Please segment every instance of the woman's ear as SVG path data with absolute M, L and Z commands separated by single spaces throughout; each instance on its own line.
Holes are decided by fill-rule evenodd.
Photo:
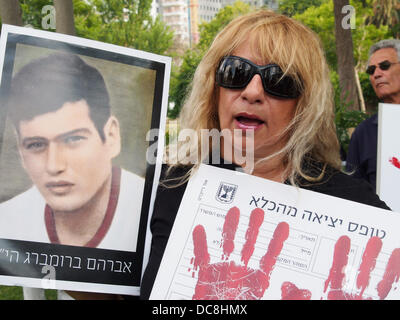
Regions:
M 112 116 L 110 116 L 110 117 L 107 121 L 104 127 L 105 143 L 108 147 L 110 152 L 111 158 L 113 158 L 119 155 L 121 150 L 121 143 L 120 128 L 119 123 L 116 117 Z

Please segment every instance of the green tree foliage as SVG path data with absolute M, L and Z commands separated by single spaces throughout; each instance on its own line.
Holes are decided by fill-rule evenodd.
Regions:
M 142 27 L 146 28 L 150 21 L 149 11 L 151 3 L 151 0 L 141 0 L 135 1 L 121 0 L 111 0 L 107 1 L 101 0 L 89 0 L 88 2 L 92 8 L 92 14 L 95 14 L 97 19 L 96 27 L 97 33 L 97 40 L 122 46 L 138 48 L 138 39 L 140 35 Z
M 335 116 L 336 132 L 342 148 L 347 153 L 350 140 L 351 136 L 348 128 L 355 128 L 359 123 L 367 118 L 367 114 L 361 111 L 357 110 L 349 110 L 348 105 L 340 98 L 341 94 L 338 74 L 333 70 L 330 75 L 334 90 Z
M 42 19 L 43 17 L 42 8 L 46 6 L 47 5 L 53 5 L 53 1 L 51 0 L 19 0 L 22 11 L 22 19 L 24 23 L 24 25 L 30 25 L 35 28 L 38 29 L 42 29 Z
M 288 16 L 292 16 L 296 14 L 300 14 L 304 12 L 306 10 L 311 7 L 317 7 L 321 5 L 324 1 L 325 0 L 304 0 L 300 1 L 296 0 L 280 0 L 278 1 L 279 9 L 280 13 L 281 13 Z
M 242 2 L 238 1 L 233 4 L 234 5 L 223 7 L 210 22 L 200 24 L 199 28 L 200 36 L 199 43 L 193 48 L 187 50 L 184 55 L 182 64 L 178 70 L 173 72 L 171 79 L 170 100 L 174 105 L 174 107 L 168 111 L 168 116 L 173 119 L 178 116 L 184 102 L 185 97 L 190 89 L 189 87 L 196 69 L 202 57 L 211 44 L 217 33 L 221 30 L 233 19 L 238 16 L 249 12 L 252 10 L 250 6 Z
M 251 11 L 251 7 L 247 4 L 240 1 L 236 1 L 233 5 L 227 6 L 220 10 L 213 19 L 209 22 L 200 24 L 199 29 L 200 35 L 200 39 L 197 47 L 201 50 L 207 50 L 210 45 L 217 34 L 220 31 L 232 20 L 236 17 L 242 15 Z
M 371 23 L 366 25 L 367 18 L 373 15 L 373 9 L 370 4 L 373 0 L 364 0 L 367 1 L 365 8 L 361 1 L 350 1 L 350 4 L 355 8 L 356 16 L 356 25 L 352 32 L 354 51 L 354 56 L 357 68 L 360 72 L 365 70 L 366 65 L 368 58 L 368 51 L 371 45 L 379 40 L 391 37 L 389 29 L 387 26 L 378 27 Z M 318 7 L 311 7 L 300 14 L 296 14 L 292 17 L 297 19 L 309 27 L 318 34 L 322 42 L 326 55 L 328 63 L 333 71 L 337 69 L 336 48 L 335 49 L 334 27 L 333 4 L 332 0 L 323 0 L 323 3 Z
M 173 33 L 169 27 L 158 17 L 156 19 L 151 21 L 146 27 L 146 29 L 141 31 L 137 39 L 138 46 L 137 49 L 139 49 L 158 54 L 166 54 L 173 44 Z
M 151 0 L 73 0 L 75 25 L 77 36 L 151 52 L 158 54 L 164 54 L 172 47 L 173 41 L 173 32 L 158 18 L 153 20 L 150 15 L 151 4 Z M 38 29 L 42 29 L 42 19 L 47 13 L 42 13 L 42 8 L 47 5 L 53 5 L 53 0 L 20 0 L 24 24 L 28 24 Z
M 293 17 L 294 19 L 298 20 L 310 28 L 317 33 L 321 40 L 323 45 L 328 63 L 336 71 L 337 62 L 336 53 L 335 38 L 334 23 L 335 25 L 333 10 L 333 0 L 323 0 L 323 2 L 320 6 L 316 7 L 313 6 L 306 9 L 304 12 L 295 14 Z
M 306 25 L 316 32 L 320 38 L 331 70 L 331 78 L 335 92 L 336 122 L 339 140 L 346 151 L 350 137 L 348 129 L 357 126 L 359 122 L 365 119 L 366 115 L 360 111 L 348 111 L 347 106 L 340 98 L 340 86 L 337 74 L 337 64 L 334 25 L 333 4 L 333 0 L 323 0 L 321 5 L 310 7 L 301 13 L 297 13 L 293 17 Z M 368 59 L 368 52 L 371 45 L 380 40 L 391 37 L 391 31 L 386 25 L 378 27 L 368 18 L 374 16 L 373 0 L 365 0 L 363 1 L 350 1 L 350 4 L 355 8 L 356 18 L 355 29 L 352 29 L 353 46 L 354 59 L 367 109 L 373 112 L 378 103 L 377 98 L 370 83 L 369 78 L 365 71 Z
M 369 1 L 373 7 L 374 14 L 370 17 L 369 16 L 368 22 L 371 22 L 379 28 L 381 25 L 385 25 L 389 27 L 394 38 L 400 38 L 400 2 L 397 0 L 373 0 Z
M 88 37 L 105 42 L 160 54 L 164 53 L 172 46 L 173 40 L 173 32 L 159 19 L 153 20 L 150 15 L 151 4 L 151 0 L 88 0 L 84 2 L 75 0 L 74 3 L 77 34 L 83 37 Z
M 172 109 L 168 110 L 168 117 L 172 119 L 178 118 L 181 107 L 183 106 L 184 100 L 190 88 L 190 84 L 193 78 L 194 73 L 204 53 L 197 50 L 187 50 L 184 55 L 182 63 L 178 71 L 173 71 L 171 75 L 170 90 L 170 101 L 173 102 L 174 106 Z
M 364 4 L 359 1 L 350 1 L 350 4 L 355 7 L 356 17 L 356 23 L 355 27 L 352 31 L 354 50 L 354 57 L 357 71 L 358 71 L 364 98 L 368 109 L 373 109 L 377 104 L 376 96 L 369 82 L 368 77 L 364 74 L 368 59 L 368 52 L 371 45 L 379 40 L 391 37 L 390 31 L 387 25 L 378 27 L 371 23 L 366 23 L 368 17 L 373 16 L 373 7 L 370 0 L 366 0 Z M 320 38 L 326 54 L 327 60 L 332 72 L 336 72 L 337 68 L 336 49 L 334 34 L 334 27 L 333 4 L 332 0 L 323 0 L 324 2 L 318 7 L 310 7 L 302 13 L 292 16 L 306 25 L 316 32 Z M 339 82 L 333 82 L 336 92 L 338 89 Z

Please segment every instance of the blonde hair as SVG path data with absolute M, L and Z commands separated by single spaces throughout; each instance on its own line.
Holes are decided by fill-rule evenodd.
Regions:
M 304 160 L 312 159 L 335 168 L 340 169 L 341 163 L 339 153 L 339 146 L 334 121 L 333 91 L 329 75 L 329 71 L 319 38 L 314 32 L 297 21 L 288 17 L 266 10 L 260 10 L 239 17 L 231 21 L 216 37 L 198 66 L 193 78 L 191 90 L 186 99 L 180 114 L 179 123 L 181 129 L 186 128 L 194 130 L 197 134 L 198 140 L 194 142 L 182 142 L 174 146 L 178 148 L 180 154 L 187 154 L 192 149 L 201 150 L 200 129 L 219 129 L 218 106 L 218 88 L 215 83 L 215 73 L 221 59 L 225 56 L 230 55 L 246 40 L 251 49 L 262 61 L 277 63 L 285 73 L 292 77 L 302 89 L 302 93 L 298 100 L 295 115 L 285 132 L 289 137 L 286 145 L 278 152 L 265 158 L 267 160 L 278 154 L 283 156 L 288 178 L 292 184 L 297 184 L 300 176 L 309 181 L 318 181 L 322 179 L 325 169 L 320 170 L 318 176 L 311 176 L 304 168 Z M 186 181 L 197 169 L 200 164 L 209 154 L 194 153 L 194 158 L 190 162 L 195 164 L 182 181 Z M 179 166 L 179 159 L 172 158 L 167 147 L 167 159 L 171 164 L 171 168 Z

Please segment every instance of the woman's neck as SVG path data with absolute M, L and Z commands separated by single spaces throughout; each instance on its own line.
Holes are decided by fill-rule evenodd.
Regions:
M 287 167 L 285 166 L 282 158 L 277 156 L 272 158 L 265 161 L 261 161 L 258 163 L 256 161 L 260 159 L 255 159 L 254 168 L 250 174 L 256 176 L 264 178 L 270 180 L 283 183 L 287 178 Z
M 267 160 L 263 160 L 263 158 L 256 158 L 249 160 L 253 163 L 242 162 L 237 164 L 234 159 L 226 159 L 231 161 L 235 164 L 243 168 L 244 172 L 249 174 L 267 179 L 274 181 L 283 183 L 287 178 L 288 174 L 287 173 L 287 166 L 285 166 L 282 156 L 277 155 Z

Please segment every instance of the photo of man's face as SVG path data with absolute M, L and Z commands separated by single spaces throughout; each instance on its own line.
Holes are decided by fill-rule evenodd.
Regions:
M 4 45 L 0 53 L 0 63 L 3 67 L 0 90 L 0 182 L 0 247 L 6 248 L 11 256 L 0 255 L 0 284 L 20 283 L 29 287 L 42 287 L 43 265 L 55 268 L 55 282 L 58 289 L 139 295 L 142 270 L 149 253 L 148 221 L 160 174 L 163 149 L 163 139 L 148 141 L 148 132 L 159 127 L 163 129 L 167 110 L 168 76 L 170 72 L 170 59 L 140 51 L 60 34 L 3 25 L 1 40 Z M 146 162 L 149 144 L 157 144 L 157 164 Z
M 18 131 L 18 145 L 23 165 L 27 173 L 50 207 L 56 212 L 72 212 L 83 210 L 93 202 L 101 199 L 103 194 L 109 192 L 111 176 L 112 160 L 120 152 L 120 143 L 118 123 L 116 119 L 111 116 L 104 127 L 105 140 L 102 139 L 90 116 L 89 106 L 85 100 L 74 102 L 67 102 L 58 110 L 35 116 L 33 119 L 20 121 Z

